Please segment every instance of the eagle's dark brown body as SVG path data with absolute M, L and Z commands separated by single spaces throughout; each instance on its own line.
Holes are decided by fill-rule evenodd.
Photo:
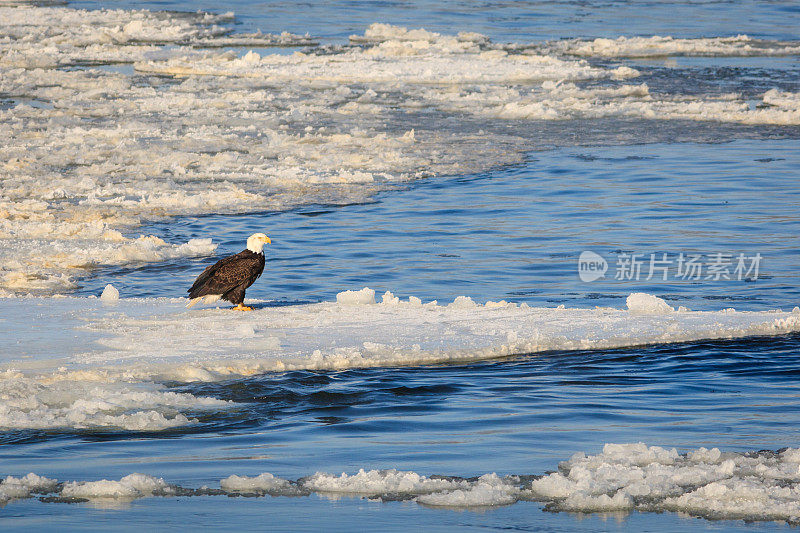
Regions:
M 263 253 L 256 253 L 247 249 L 240 253 L 227 257 L 208 267 L 200 274 L 188 292 L 191 299 L 199 298 L 204 296 L 215 295 L 234 304 L 239 305 L 243 302 L 246 289 L 254 283 L 261 275 L 265 266 L 265 257 Z

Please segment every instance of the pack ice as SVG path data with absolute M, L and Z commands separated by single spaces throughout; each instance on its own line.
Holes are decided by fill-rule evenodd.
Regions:
M 630 81 L 641 73 L 626 65 L 597 66 L 583 58 L 654 54 L 795 55 L 799 45 L 737 38 L 676 39 L 661 37 L 546 43 L 494 43 L 484 35 L 464 31 L 453 35 L 375 23 L 345 45 L 304 48 L 289 54 L 264 52 L 262 46 L 307 46 L 315 43 L 308 35 L 233 34 L 233 14 L 185 13 L 114 9 L 82 10 L 65 7 L 0 6 L 0 138 L 0 174 L 0 291 L 11 294 L 55 294 L 74 288 L 78 279 L 97 268 L 211 254 L 217 246 L 206 238 L 171 243 L 136 231 L 142 225 L 174 216 L 289 209 L 305 203 L 353 203 L 395 183 L 426 177 L 479 172 L 520 161 L 531 143 L 519 134 L 500 133 L 499 122 L 624 118 L 776 125 L 800 125 L 799 95 L 775 88 L 765 92 L 756 106 L 738 94 L 675 94 Z
M 295 497 L 317 494 L 324 497 L 365 497 L 375 502 L 405 500 L 431 507 L 455 509 L 482 509 L 528 501 L 543 502 L 545 510 L 579 512 L 677 512 L 710 519 L 741 519 L 751 521 L 784 521 L 794 524 L 800 523 L 800 449 L 788 448 L 776 451 L 729 452 L 701 447 L 680 453 L 675 449 L 632 443 L 628 444 L 606 444 L 600 453 L 590 455 L 580 452 L 558 465 L 558 471 L 550 474 L 497 475 L 493 472 L 472 478 L 443 475 L 425 475 L 413 471 L 361 469 L 352 474 L 319 472 L 294 480 L 282 478 L 267 472 L 252 476 L 233 474 L 219 481 L 219 489 L 183 487 L 151 475 L 132 473 L 118 480 L 78 481 L 63 482 L 31 473 L 19 477 L 9 476 L 0 482 L 0 504 L 31 497 L 35 494 L 50 495 L 65 502 L 124 500 L 148 497 L 232 495 Z

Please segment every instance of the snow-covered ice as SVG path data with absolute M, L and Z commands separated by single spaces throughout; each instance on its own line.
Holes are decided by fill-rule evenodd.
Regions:
M 698 39 L 646 36 L 499 44 L 480 34 L 455 31 L 453 35 L 376 23 L 343 46 L 284 54 L 263 52 L 263 46 L 314 46 L 312 35 L 233 33 L 233 14 L 154 12 L 142 10 L 50 8 L 9 0 L 0 5 L 0 284 L 0 430 L 95 431 L 99 430 L 162 431 L 195 423 L 198 412 L 234 408 L 234 402 L 171 390 L 164 382 L 204 382 L 298 369 L 325 370 L 474 361 L 555 350 L 599 350 L 650 344 L 800 332 L 800 308 L 792 312 L 691 312 L 647 293 L 632 293 L 620 309 L 533 308 L 504 301 L 478 302 L 464 295 L 444 304 L 368 289 L 341 291 L 335 301 L 286 307 L 261 306 L 253 313 L 235 314 L 223 309 L 184 309 L 185 299 L 127 299 L 110 283 L 97 298 L 23 296 L 68 291 L 91 269 L 213 254 L 217 245 L 208 238 L 169 243 L 152 235 L 137 235 L 140 226 L 169 217 L 288 209 L 302 204 L 358 202 L 393 184 L 432 176 L 474 172 L 520 161 L 530 144 L 510 134 L 439 127 L 438 117 L 468 117 L 488 123 L 622 118 L 790 126 L 800 125 L 800 93 L 774 88 L 757 95 L 666 92 L 629 65 L 591 59 L 679 56 L 769 57 L 800 54 L 800 43 L 761 40 L 742 35 Z M 666 511 L 711 518 L 800 521 L 800 450 L 733 452 L 701 448 L 686 451 L 638 444 L 607 444 L 599 454 L 578 453 L 542 477 L 488 474 L 471 479 L 390 469 L 336 473 L 318 472 L 296 479 L 235 473 L 221 479 L 216 493 L 297 496 L 311 493 L 412 500 L 423 506 L 472 509 L 535 499 L 555 511 Z M 33 473 L 0 480 L 0 505 L 41 495 L 81 500 L 119 500 L 213 493 L 172 484 L 157 475 L 135 473 L 116 479 L 61 481 Z M 437 118 L 412 130 L 395 115 L 422 111 Z
M 587 512 L 615 510 L 673 511 L 711 518 L 727 518 L 757 520 L 784 520 L 797 523 L 800 519 L 800 472 L 797 449 L 743 453 L 722 452 L 718 449 L 700 448 L 681 455 L 673 448 L 668 449 L 638 444 L 606 444 L 601 453 L 596 455 L 577 454 L 558 466 L 560 471 L 533 481 L 528 489 L 528 497 L 548 502 L 553 510 L 583 511 Z
M 63 485 L 60 495 L 66 498 L 99 499 L 109 498 L 120 499 L 132 499 L 155 495 L 173 495 L 175 490 L 162 479 L 145 474 L 133 473 L 122 478 L 118 481 L 108 480 L 77 482 L 68 482 Z
M 259 475 L 251 477 L 246 476 L 232 475 L 220 481 L 220 486 L 222 489 L 233 493 L 238 492 L 280 494 L 285 494 L 298 491 L 288 480 L 275 476 L 270 473 L 263 473 Z
M 519 491 L 519 480 L 514 478 L 508 479 L 503 478 L 494 473 L 482 475 L 475 481 L 467 483 L 467 487 L 421 495 L 416 498 L 417 502 L 428 506 L 458 508 L 481 507 L 508 505 L 517 502 Z
M 310 44 L 309 35 L 232 34 L 233 14 L 186 13 L 24 6 L 0 8 L 0 93 L 9 97 L 0 109 L 0 170 L 4 179 L 0 197 L 0 290 L 17 294 L 53 294 L 74 288 L 78 279 L 94 268 L 212 254 L 217 245 L 203 238 L 177 244 L 135 232 L 140 225 L 174 216 L 280 210 L 310 203 L 347 203 L 362 201 L 391 184 L 431 176 L 477 172 L 520 161 L 530 144 L 518 136 L 462 127 L 442 128 L 443 120 L 422 121 L 413 129 L 391 126 L 397 113 L 427 112 L 484 121 L 620 118 L 708 121 L 773 125 L 800 125 L 800 101 L 796 93 L 771 89 L 754 105 L 740 95 L 664 94 L 659 88 L 632 82 L 641 73 L 626 65 L 598 66 L 578 57 L 657 53 L 715 53 L 744 56 L 797 54 L 797 43 L 754 41 L 743 36 L 692 40 L 661 37 L 500 45 L 477 33 L 446 34 L 375 23 L 346 45 L 324 54 L 313 48 L 286 55 L 245 49 L 249 47 Z
M 0 482 L 0 505 L 4 504 L 10 500 L 30 497 L 32 492 L 49 492 L 54 490 L 57 485 L 57 480 L 44 477 L 29 472 L 26 476 L 18 477 L 8 476 Z
M 591 40 L 569 39 L 548 43 L 551 49 L 566 54 L 587 57 L 625 57 L 640 58 L 678 56 L 743 57 L 754 56 L 788 56 L 800 54 L 800 41 L 785 42 L 754 39 L 746 35 L 737 35 L 729 37 L 701 38 L 676 38 L 669 36 L 635 37 L 601 38 Z
M 427 494 L 447 490 L 468 489 L 471 484 L 463 480 L 434 479 L 409 471 L 385 470 L 372 470 L 366 471 L 362 469 L 357 473 L 350 475 L 343 473 L 336 475 L 318 472 L 302 480 L 303 486 L 316 492 L 354 494 L 385 494 L 390 493 L 415 494 Z
M 680 453 L 675 449 L 637 443 L 610 444 L 594 455 L 579 453 L 558 465 L 558 472 L 535 476 L 486 474 L 473 478 L 421 474 L 413 471 L 383 470 L 360 470 L 354 474 L 318 472 L 295 480 L 278 477 L 267 471 L 255 476 L 231 475 L 219 481 L 220 491 L 214 492 L 205 486 L 198 489 L 171 484 L 158 477 L 134 472 L 118 480 L 60 482 L 32 473 L 19 477 L 7 476 L 0 484 L 0 504 L 41 494 L 71 499 L 102 500 L 112 499 L 129 500 L 142 497 L 241 494 L 279 496 L 302 496 L 307 494 L 366 496 L 371 499 L 412 500 L 421 505 L 450 508 L 481 508 L 514 504 L 521 501 L 543 501 L 547 510 L 591 513 L 612 511 L 673 512 L 713 519 L 736 519 L 800 523 L 800 449 L 789 448 L 777 451 L 727 452 L 714 448 L 699 448 Z
M 348 304 L 359 305 L 375 303 L 375 291 L 366 287 L 357 291 L 346 290 L 337 294 L 336 299 L 337 303 L 342 304 Z M 388 297 L 388 302 L 395 303 L 392 293 L 387 293 L 384 297 L 384 302 L 386 302 Z
M 626 305 L 630 314 L 664 314 L 674 312 L 674 308 L 668 305 L 666 301 L 662 299 L 652 295 L 644 293 L 631 293 L 626 300 Z
M 503 301 L 480 304 L 465 296 L 443 305 L 411 297 L 401 299 L 388 291 L 377 304 L 372 288 L 341 292 L 335 302 L 277 307 L 263 306 L 250 313 L 233 313 L 225 308 L 185 309 L 185 299 L 119 299 L 112 305 L 99 298 L 0 298 L 0 428 L 91 428 L 116 427 L 132 430 L 161 430 L 192 423 L 193 413 L 208 409 L 223 409 L 236 405 L 222 400 L 169 391 L 160 383 L 211 381 L 299 369 L 330 370 L 366 367 L 401 366 L 475 361 L 543 351 L 606 349 L 649 344 L 800 332 L 800 309 L 792 312 L 710 312 L 674 311 L 656 296 L 638 293 L 628 298 L 628 310 L 605 308 L 589 309 L 535 308 Z
M 100 296 L 100 299 L 107 302 L 114 302 L 119 300 L 119 291 L 111 284 L 107 284 Z

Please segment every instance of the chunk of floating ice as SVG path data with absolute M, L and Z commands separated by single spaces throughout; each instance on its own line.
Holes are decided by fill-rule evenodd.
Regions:
M 794 522 L 800 520 L 800 470 L 795 462 L 798 450 L 788 449 L 780 453 L 766 451 L 745 454 L 720 452 L 716 447 L 710 450 L 702 448 L 679 455 L 676 450 L 639 444 L 606 444 L 601 454 L 590 456 L 577 454 L 559 466 L 559 471 L 531 482 L 530 487 L 524 491 L 526 497 L 547 502 L 551 510 L 590 512 L 616 510 L 676 511 L 709 518 L 759 520 L 786 520 Z
M 9 500 L 30 497 L 31 492 L 51 492 L 56 488 L 57 480 L 39 476 L 33 473 L 30 473 L 22 477 L 18 478 L 11 476 L 6 477 L 0 484 L 0 504 L 3 504 Z
M 470 482 L 468 488 L 437 492 L 418 496 L 415 500 L 419 503 L 430 506 L 455 508 L 462 507 L 484 507 L 514 504 L 518 500 L 519 489 L 516 485 L 499 477 L 494 473 L 480 476 L 476 482 Z
M 233 475 L 220 481 L 220 485 L 222 489 L 230 492 L 266 492 L 271 493 L 280 492 L 284 492 L 292 487 L 288 480 L 282 478 L 276 477 L 270 473 L 263 473 L 257 476 L 252 477 Z
M 507 489 L 483 484 L 464 490 L 457 490 L 450 492 L 435 493 L 427 495 L 423 495 L 416 498 L 417 502 L 428 506 L 458 508 L 456 507 L 482 507 L 508 505 L 517 502 L 516 496 Z
M 636 37 L 600 38 L 592 40 L 570 39 L 551 42 L 549 46 L 563 53 L 586 57 L 654 57 L 677 56 L 709 56 L 722 57 L 775 56 L 794 55 L 800 52 L 800 46 L 796 43 L 782 43 L 775 41 L 764 41 L 750 38 L 745 34 L 731 37 L 697 38 L 674 38 L 670 36 Z
M 658 512 L 672 511 L 705 518 L 800 522 L 800 449 L 738 453 L 704 448 L 694 449 L 682 454 L 673 448 L 648 446 L 643 443 L 621 444 L 608 443 L 596 456 L 577 453 L 559 465 L 558 471 L 532 480 L 513 475 L 502 477 L 492 473 L 475 478 L 423 475 L 413 471 L 360 469 L 357 473 L 337 475 L 321 472 L 293 481 L 265 473 L 253 477 L 232 475 L 219 481 L 223 492 L 278 496 L 294 496 L 313 492 L 323 495 L 368 495 L 372 499 L 409 499 L 422 505 L 449 508 L 476 508 L 511 504 L 523 500 L 543 501 L 550 511 L 591 512 L 625 511 Z M 181 493 L 208 493 L 208 488 L 194 489 L 177 486 L 151 475 L 132 474 L 117 480 L 65 482 L 57 495 L 66 498 L 108 499 L 131 499 L 149 496 L 170 496 Z M 32 473 L 20 478 L 8 477 L 0 483 L 0 504 L 12 499 L 30 497 L 33 492 L 48 494 L 59 490 L 58 482 Z
M 74 498 L 99 499 L 107 498 L 131 499 L 155 495 L 169 495 L 174 494 L 174 488 L 166 483 L 163 479 L 139 473 L 134 473 L 122 478 L 118 481 L 104 480 L 89 482 L 66 482 L 60 493 L 61 497 Z
M 631 293 L 626 300 L 626 304 L 628 309 L 631 314 L 664 314 L 671 313 L 675 310 L 662 299 L 652 295 L 644 293 Z
M 455 481 L 444 479 L 432 479 L 410 471 L 386 470 L 368 470 L 360 469 L 358 473 L 351 475 L 344 473 L 338 476 L 320 472 L 301 480 L 303 486 L 316 492 L 348 493 L 353 494 L 383 494 L 388 493 L 423 494 L 446 490 L 453 490 L 461 488 L 469 488 L 470 484 L 465 481 Z
M 111 284 L 107 284 L 104 289 L 100 297 L 101 300 L 108 302 L 114 302 L 119 300 L 119 291 Z
M 336 295 L 336 300 L 338 304 L 358 305 L 375 304 L 375 290 L 366 287 L 358 291 L 347 290 L 340 292 Z

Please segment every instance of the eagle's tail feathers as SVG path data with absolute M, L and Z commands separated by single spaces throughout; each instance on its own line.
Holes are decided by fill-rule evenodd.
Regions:
M 215 302 L 221 299 L 222 295 L 216 294 L 208 294 L 210 295 L 199 296 L 201 297 L 192 298 L 186 307 L 190 308 L 201 301 L 206 304 L 210 304 Z

